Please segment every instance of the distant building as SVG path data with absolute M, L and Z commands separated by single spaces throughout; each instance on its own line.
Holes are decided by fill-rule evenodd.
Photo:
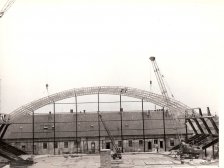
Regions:
M 88 112 L 82 113 L 77 113 L 77 124 L 76 121 L 76 113 L 72 111 L 69 113 L 56 113 L 55 118 L 55 129 L 54 126 L 54 116 L 52 113 L 46 114 L 36 114 L 34 118 L 34 139 L 35 143 L 34 148 L 35 154 L 54 154 L 54 128 L 55 130 L 55 154 L 72 153 L 99 153 L 99 131 L 100 133 L 100 148 L 113 149 L 109 138 L 101 122 L 100 125 L 100 132 L 99 129 L 98 117 L 97 113 L 92 113 Z M 163 110 L 156 110 L 154 111 L 146 111 L 143 113 L 139 111 L 127 112 L 100 112 L 102 117 L 115 140 L 115 142 L 121 150 L 122 147 L 124 152 L 156 151 L 156 149 L 161 150 L 169 149 L 178 144 L 180 140 L 185 138 L 186 134 L 185 120 L 182 118 L 175 120 L 166 112 L 163 126 Z M 30 153 L 32 153 L 32 144 L 33 140 L 32 125 L 32 115 L 21 116 L 16 123 L 10 125 L 4 137 L 4 139 L 12 145 Z M 188 130 L 188 134 L 192 134 L 192 131 Z M 121 113 L 122 115 L 122 122 L 121 119 Z M 143 127 L 143 121 L 144 123 L 144 130 Z

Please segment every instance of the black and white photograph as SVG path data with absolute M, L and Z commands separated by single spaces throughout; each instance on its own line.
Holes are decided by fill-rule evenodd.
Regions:
M 0 0 L 0 168 L 151 168 L 216 168 L 224 166 L 224 161 L 219 160 L 223 148 L 222 140 L 219 144 L 219 128 L 219 116 L 222 124 L 222 113 L 224 106 L 222 95 L 224 94 L 223 84 L 224 42 L 224 1 L 218 0 L 211 1 L 207 0 L 103 0 Z

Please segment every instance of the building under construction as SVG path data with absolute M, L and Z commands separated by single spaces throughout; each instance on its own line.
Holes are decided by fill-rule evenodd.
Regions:
M 207 149 L 212 147 L 212 153 L 214 157 L 218 155 L 218 147 L 219 137 L 218 120 L 216 116 L 212 116 L 209 109 L 204 114 L 200 108 L 193 109 L 178 101 L 168 94 L 163 78 L 155 61 L 155 57 L 150 57 L 154 70 L 162 95 L 147 91 L 129 87 L 121 86 L 100 86 L 94 87 L 78 88 L 67 90 L 38 99 L 18 108 L 8 115 L 1 114 L 0 141 L 2 144 L 0 148 L 0 155 L 10 160 L 19 160 L 16 156 L 23 153 L 42 154 L 86 153 L 97 153 L 102 149 L 112 149 L 115 143 L 121 152 L 142 152 L 176 150 L 182 150 L 181 155 L 188 154 L 196 156 L 192 150 L 197 148 L 204 150 L 204 154 L 207 155 Z M 95 103 L 98 110 L 91 112 L 84 110 L 80 113 L 78 107 L 84 102 L 78 102 L 78 99 L 87 95 L 96 95 L 97 101 L 87 103 Z M 105 111 L 101 109 L 103 103 L 113 103 L 102 101 L 102 95 L 111 95 L 119 97 L 119 101 L 115 102 L 119 105 L 119 110 L 111 111 L 113 110 Z M 141 105 L 141 109 L 136 109 L 131 111 L 124 109 L 124 97 L 130 97 L 138 100 L 137 103 Z M 74 108 L 64 111 L 55 110 L 59 105 L 72 104 Z M 52 106 L 52 111 L 42 110 L 40 114 L 38 110 L 46 106 Z M 153 110 L 146 106 L 147 102 L 157 106 L 157 110 Z M 182 140 L 191 146 L 189 148 L 183 148 Z M 73 98 L 73 103 L 67 103 L 61 101 Z M 100 119 L 105 124 L 101 124 Z M 110 143 L 114 140 L 114 143 Z
M 55 141 L 55 154 L 70 153 L 98 153 L 101 148 L 106 149 L 112 149 L 111 141 L 106 132 L 101 122 L 99 122 L 97 113 L 80 113 L 76 114 L 72 112 L 68 113 L 55 114 L 55 140 L 54 137 L 54 118 L 52 113 L 46 114 L 39 114 L 35 115 L 34 130 L 34 154 L 54 154 L 53 142 Z M 155 111 L 131 112 L 122 111 L 122 121 L 120 112 L 101 112 L 102 119 L 104 120 L 111 134 L 114 138 L 117 145 L 123 152 L 146 152 L 157 150 L 168 150 L 170 149 L 179 143 L 179 137 L 185 140 L 186 132 L 184 118 L 180 118 L 180 122 L 175 123 L 169 114 L 161 109 Z M 32 133 L 32 116 L 25 118 L 22 117 L 8 129 L 5 137 L 9 143 L 29 153 L 32 153 L 32 144 L 33 140 Z M 188 136 L 192 136 L 192 131 L 188 130 Z

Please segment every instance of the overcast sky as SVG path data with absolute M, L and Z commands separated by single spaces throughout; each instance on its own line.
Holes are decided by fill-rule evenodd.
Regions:
M 4 16 L 0 20 L 0 67 L 2 112 L 9 113 L 24 104 L 47 95 L 45 86 L 48 82 L 50 94 L 68 89 L 91 86 L 111 85 L 116 86 L 128 86 L 150 91 L 149 83 L 151 63 L 148 57 L 155 56 L 158 64 L 176 99 L 191 107 L 201 107 L 205 109 L 208 105 L 213 112 L 219 113 L 221 96 L 220 91 L 221 66 L 223 65 L 224 31 L 224 4 L 219 1 L 204 2 L 198 1 L 169 1 L 131 1 L 97 1 L 93 2 L 69 0 L 17 0 Z M 151 71 L 154 91 L 158 91 L 158 85 Z

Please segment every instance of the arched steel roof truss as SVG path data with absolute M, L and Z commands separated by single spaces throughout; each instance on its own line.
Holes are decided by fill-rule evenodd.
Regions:
M 56 102 L 65 99 L 77 96 L 82 96 L 87 95 L 100 94 L 119 95 L 131 97 L 139 99 L 142 99 L 147 102 L 150 102 L 161 107 L 166 107 L 170 109 L 175 115 L 184 114 L 185 110 L 189 108 L 190 107 L 188 107 L 182 103 L 174 99 L 169 99 L 169 101 L 165 100 L 163 96 L 161 95 L 150 92 L 147 91 L 134 88 L 121 86 L 98 86 L 96 87 L 88 87 L 78 88 L 67 90 L 47 96 L 31 102 L 17 109 L 10 113 L 10 120 L 9 122 L 13 123 L 18 118 L 25 114 L 32 114 L 32 112 L 38 109 L 54 102 Z

